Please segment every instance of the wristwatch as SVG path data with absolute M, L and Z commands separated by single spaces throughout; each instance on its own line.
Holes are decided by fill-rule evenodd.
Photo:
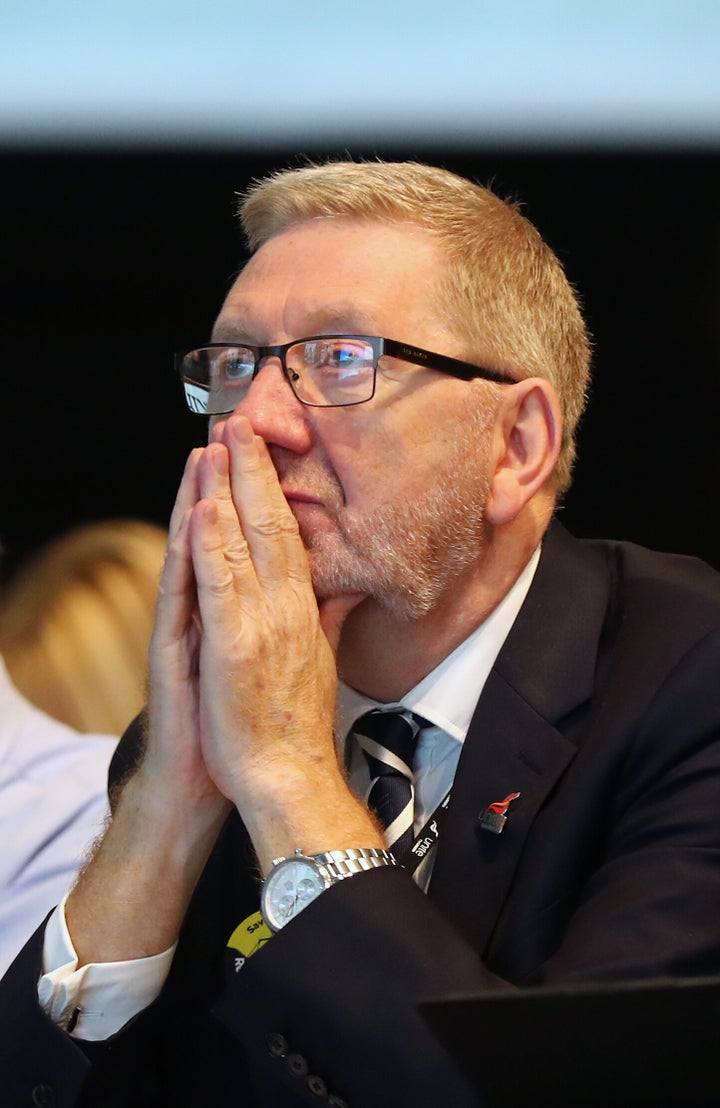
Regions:
M 357 873 L 384 866 L 397 864 L 393 855 L 385 850 L 372 848 L 343 849 L 306 857 L 298 847 L 293 856 L 274 859 L 271 870 L 264 882 L 261 894 L 261 911 L 268 928 L 274 932 L 279 930 L 330 886 Z

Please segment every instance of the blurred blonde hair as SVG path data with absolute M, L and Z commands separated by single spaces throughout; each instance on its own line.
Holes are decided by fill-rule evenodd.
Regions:
M 394 163 L 338 161 L 281 171 L 254 183 L 240 201 L 239 214 L 250 247 L 253 251 L 294 223 L 315 219 L 341 217 L 410 224 L 435 234 L 446 251 L 447 267 L 437 278 L 438 307 L 466 347 L 466 359 L 522 377 L 543 376 L 555 386 L 563 416 L 563 443 L 553 482 L 558 493 L 568 488 L 575 454 L 574 433 L 586 400 L 590 362 L 590 342 L 576 296 L 563 271 L 561 263 L 517 205 L 502 199 L 489 190 L 446 170 L 411 162 Z
M 14 684 L 27 699 L 51 715 L 82 732 L 120 734 L 144 703 L 146 662 L 167 535 L 163 529 L 141 521 L 113 520 L 80 527 L 53 541 L 14 575 L 0 601 L 0 650 Z

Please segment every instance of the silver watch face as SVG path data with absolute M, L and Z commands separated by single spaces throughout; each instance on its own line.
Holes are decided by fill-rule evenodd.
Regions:
M 316 864 L 310 859 L 303 857 L 290 857 L 277 864 L 269 874 L 263 887 L 261 908 L 266 924 L 274 931 L 280 930 L 327 887 L 327 882 Z

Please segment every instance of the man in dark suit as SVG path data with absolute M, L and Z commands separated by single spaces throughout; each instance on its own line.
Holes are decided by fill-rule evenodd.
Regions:
M 189 459 L 176 504 L 151 653 L 149 716 L 122 743 L 112 825 L 76 888 L 20 956 L 4 982 L 2 1039 L 14 1052 L 1 1075 L 11 1103 L 154 1105 L 202 1104 L 469 1105 L 478 1101 L 417 1014 L 420 999 L 453 991 L 720 971 L 720 681 L 720 583 L 702 564 L 613 543 L 579 544 L 550 520 L 571 475 L 573 431 L 586 393 L 589 345 L 578 308 L 557 260 L 518 211 L 466 181 L 426 167 L 339 164 L 285 173 L 259 185 L 244 202 L 243 219 L 254 254 L 227 297 L 211 343 L 179 359 L 189 406 L 211 417 L 210 445 Z M 409 753 L 378 729 L 378 708 L 402 710 Z

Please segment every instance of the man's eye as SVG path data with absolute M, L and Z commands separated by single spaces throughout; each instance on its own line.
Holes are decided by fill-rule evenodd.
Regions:
M 329 364 L 333 364 L 339 366 L 343 366 L 353 364 L 357 359 L 357 354 L 346 348 L 334 348 L 329 351 L 327 355 L 327 360 Z
M 242 380 L 252 375 L 254 368 L 254 359 L 247 355 L 236 353 L 231 353 L 223 356 L 219 362 L 220 375 L 227 380 Z
M 332 368 L 347 370 L 364 367 L 368 360 L 366 348 L 347 344 L 340 346 L 328 346 L 323 353 L 322 364 Z

